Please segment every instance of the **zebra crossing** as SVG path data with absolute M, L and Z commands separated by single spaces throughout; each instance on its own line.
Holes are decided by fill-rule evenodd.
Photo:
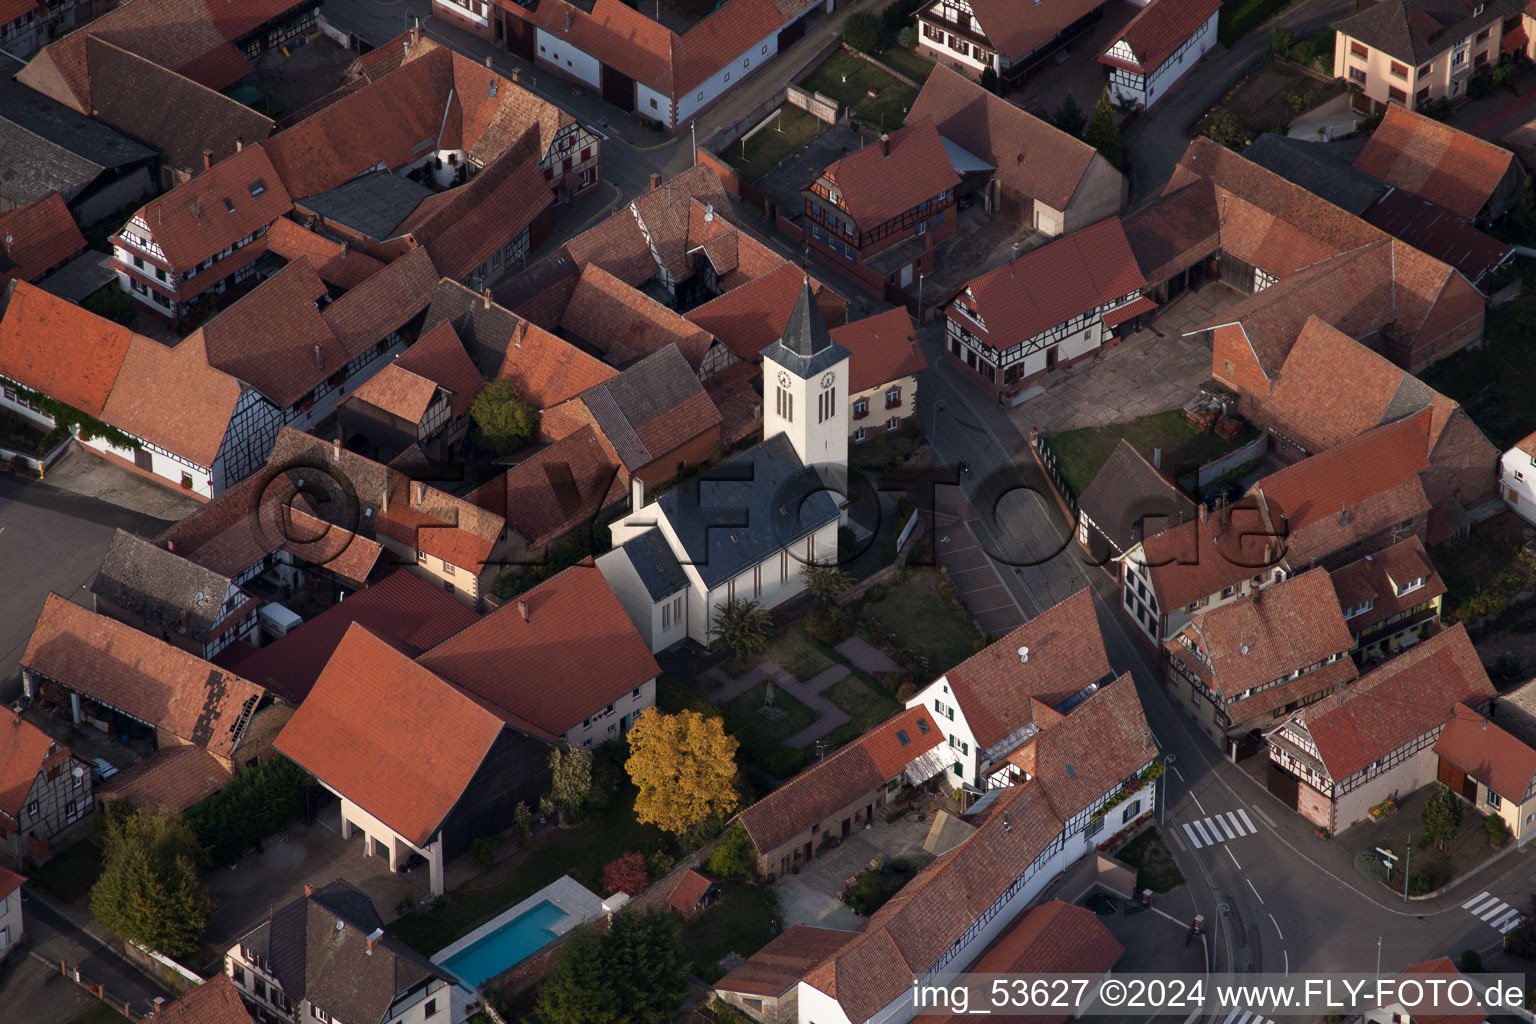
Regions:
M 1222 1022 L 1222 1024 L 1276 1024 L 1276 1022 L 1256 1013 L 1235 1008 Z
M 1507 934 L 1521 925 L 1525 919 L 1523 914 L 1488 892 L 1484 891 L 1466 902 L 1461 907 L 1502 934 Z
M 1195 849 L 1227 842 L 1230 840 L 1257 833 L 1256 828 L 1244 810 L 1240 809 L 1234 812 L 1217 813 L 1191 823 L 1186 823 L 1181 826 Z M 1248 1022 L 1248 1024 L 1262 1024 L 1262 1022 Z

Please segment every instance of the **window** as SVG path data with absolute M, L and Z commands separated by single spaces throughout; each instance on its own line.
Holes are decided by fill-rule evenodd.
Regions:
M 311 1014 L 315 1019 L 322 1022 L 329 1022 L 330 1018 L 328 1013 L 318 1006 L 311 1003 Z
M 777 392 L 777 414 L 787 422 L 793 422 L 793 396 L 787 389 L 780 387 Z
M 37 801 L 33 801 L 28 804 L 27 810 L 28 816 L 37 816 L 39 812 L 39 805 Z
M 1451 62 L 1453 69 L 1462 66 L 1466 61 L 1467 51 L 1464 49 L 1458 49 L 1452 53 Z
M 863 442 L 866 438 L 866 433 L 863 427 L 856 429 L 854 436 L 854 440 L 857 442 Z
M 267 987 L 265 981 L 259 978 L 253 979 L 253 991 L 258 998 L 265 1000 L 267 997 Z
M 869 412 L 868 403 L 868 399 L 862 398 L 855 401 L 853 408 L 853 414 L 855 419 L 861 419 L 867 417 Z
M 1406 91 L 1394 86 L 1389 86 L 1389 101 L 1401 104 L 1406 104 L 1407 100 L 1407 95 Z
M 963 767 L 961 762 L 956 761 L 953 765 L 951 770 L 955 776 L 963 778 Z
M 449 594 L 455 594 L 455 589 L 453 583 L 445 580 L 443 584 L 444 591 Z
M 832 387 L 820 392 L 818 404 L 818 423 L 835 418 L 837 395 L 836 387 Z
M 1362 69 L 1351 67 L 1348 73 L 1350 80 L 1363 85 L 1367 82 L 1367 73 Z
M 1419 67 L 1417 74 L 1420 77 L 1428 76 L 1433 70 L 1433 62 L 1429 62 Z
M 887 432 L 899 429 L 899 419 L 896 417 L 891 417 L 887 422 L 886 426 Z
M 1404 65 L 1396 61 L 1392 61 L 1389 66 L 1390 74 L 1394 77 L 1400 79 L 1406 79 L 1408 72 L 1408 68 Z
M 886 391 L 886 408 L 889 409 L 895 408 L 900 406 L 902 401 L 902 394 L 900 386 L 893 386 Z
M 1495 809 L 1500 809 L 1502 802 L 1500 796 L 1489 788 L 1486 794 L 1486 805 Z
M 639 700 L 641 696 L 642 689 L 639 687 L 632 689 L 631 696 L 631 700 Z
M 242 965 L 232 965 L 231 976 L 235 984 L 244 988 L 245 982 L 245 971 Z
M 1141 800 L 1137 799 L 1130 802 L 1122 814 L 1120 823 L 1125 824 L 1129 822 L 1139 815 L 1141 807 Z
M 649 101 L 650 107 L 653 109 L 658 109 L 658 103 L 656 98 L 652 97 Z
M 1350 47 L 1350 52 L 1352 56 L 1362 59 L 1368 59 L 1369 55 L 1369 49 L 1364 45 L 1357 41 L 1351 40 Z
M 437 1003 L 436 999 L 430 999 L 425 1003 L 423 1017 L 431 1017 L 437 1014 Z
M 1486 41 L 1489 37 L 1491 33 L 1491 28 L 1485 28 L 1476 34 L 1476 42 L 1480 43 Z

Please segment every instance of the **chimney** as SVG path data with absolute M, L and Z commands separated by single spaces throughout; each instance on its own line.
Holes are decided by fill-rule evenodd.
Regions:
M 424 502 L 425 492 L 425 484 L 421 481 L 411 481 L 413 504 L 420 506 Z
M 1207 524 L 1208 516 L 1208 506 L 1204 503 L 1200 503 L 1198 510 L 1198 514 L 1199 524 L 1203 527 Z
M 304 895 L 307 897 L 312 897 L 315 892 L 315 888 L 312 884 L 306 883 L 304 886 Z
M 413 46 L 419 43 L 420 39 L 420 27 L 419 18 L 415 18 L 413 22 L 410 38 L 410 45 Z
M 375 928 L 367 937 L 367 955 L 372 956 L 377 943 L 381 940 L 383 934 L 383 928 Z
M 661 184 L 661 176 L 655 172 L 649 175 L 649 190 L 653 191 L 659 188 Z
M 243 151 L 243 140 L 237 138 L 235 141 L 236 152 L 238 153 Z
M 520 69 L 514 68 L 510 71 L 511 81 L 515 84 L 520 84 Z
M 890 137 L 888 133 L 882 133 L 880 137 L 880 142 L 882 157 L 889 157 L 890 153 Z
M 333 462 L 339 463 L 340 459 L 342 442 L 339 436 L 332 442 L 332 448 Z
M 1160 469 L 1161 463 L 1161 447 L 1154 447 L 1152 462 L 1153 467 Z
M 568 8 L 565 13 L 565 32 L 569 33 L 573 24 L 573 10 Z
M 213 151 L 210 149 L 205 149 L 203 152 L 203 167 L 205 171 L 210 169 L 213 155 Z
M 316 370 L 324 370 L 324 364 L 322 347 L 320 343 L 313 344 L 313 352 Z
M 387 515 L 389 510 L 390 492 L 387 486 L 384 490 L 381 505 L 381 514 Z
M 488 287 L 483 290 L 484 308 L 488 310 L 492 304 L 492 290 Z
M 529 610 L 526 600 L 519 599 L 517 605 L 520 616 L 525 623 L 529 621 Z

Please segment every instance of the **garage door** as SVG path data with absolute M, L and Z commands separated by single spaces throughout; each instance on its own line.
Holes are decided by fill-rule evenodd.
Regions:
M 1270 792 L 1278 797 L 1292 810 L 1298 810 L 1300 780 L 1272 760 L 1267 764 L 1267 787 Z

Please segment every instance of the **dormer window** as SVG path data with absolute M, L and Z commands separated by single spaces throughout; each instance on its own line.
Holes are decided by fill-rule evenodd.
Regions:
M 1347 619 L 1355 617 L 1371 610 L 1373 606 L 1373 599 L 1368 599 L 1363 602 L 1344 609 L 1344 618 Z
M 1394 584 L 1395 592 L 1396 596 L 1401 597 L 1424 586 L 1427 578 L 1422 576 L 1400 585 Z

